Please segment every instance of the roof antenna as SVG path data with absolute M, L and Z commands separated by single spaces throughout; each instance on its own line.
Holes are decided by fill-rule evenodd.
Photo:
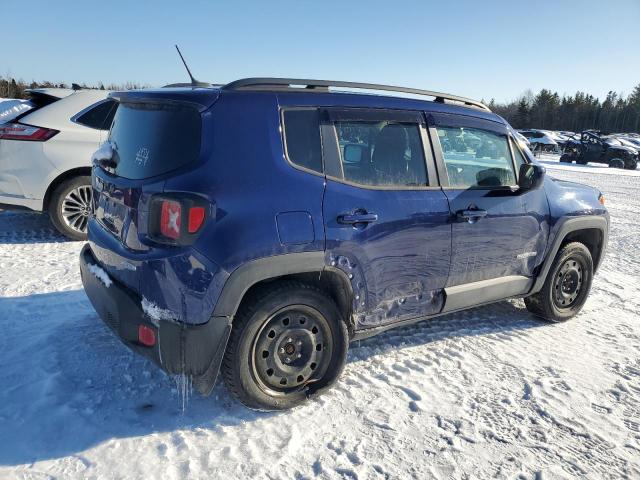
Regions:
M 211 85 L 210 84 L 202 82 L 197 81 L 193 76 L 180 50 L 177 44 L 176 43 L 175 47 L 187 71 L 191 81 L 191 86 L 195 88 L 196 87 L 208 87 Z

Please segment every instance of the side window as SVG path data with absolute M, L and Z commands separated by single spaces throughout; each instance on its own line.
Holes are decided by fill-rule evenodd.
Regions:
M 283 116 L 285 145 L 286 155 L 290 162 L 301 167 L 321 173 L 323 172 L 322 161 L 322 155 L 320 131 L 320 115 L 318 109 L 293 109 L 284 111 Z
M 339 154 L 344 180 L 358 184 L 369 186 L 398 187 L 423 187 L 428 185 L 425 160 L 419 125 L 415 123 L 380 121 L 345 120 L 334 122 L 339 149 Z
M 516 140 L 512 138 L 511 140 L 512 148 L 514 156 L 515 167 L 517 172 L 519 172 L 520 167 L 525 163 L 527 163 L 520 149 Z
M 461 127 L 436 127 L 442 148 L 445 163 L 449 178 L 449 182 L 452 187 L 488 187 L 511 186 L 516 185 L 516 180 L 507 137 L 488 131 L 478 129 Z
M 106 100 L 106 101 L 99 103 L 87 111 L 75 120 L 76 122 L 88 127 L 101 130 L 109 130 L 117 109 L 117 103 L 112 100 Z

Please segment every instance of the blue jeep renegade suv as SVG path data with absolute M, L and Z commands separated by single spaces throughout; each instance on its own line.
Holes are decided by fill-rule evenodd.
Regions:
M 88 229 L 89 242 L 80 253 L 84 289 L 101 318 L 131 348 L 154 361 L 168 373 L 187 375 L 202 394 L 210 394 L 220 369 L 230 391 L 247 406 L 258 409 L 286 409 L 329 387 L 342 371 L 350 341 L 373 335 L 389 328 L 509 298 L 524 297 L 528 310 L 549 321 L 563 321 L 577 314 L 584 304 L 607 243 L 609 220 L 602 195 L 591 187 L 551 179 L 518 142 L 510 125 L 479 102 L 447 94 L 389 86 L 308 80 L 262 78 L 241 80 L 219 87 L 170 88 L 112 93 L 119 105 L 107 143 L 93 157 L 93 210 Z M 370 94 L 374 90 L 413 94 L 413 98 Z

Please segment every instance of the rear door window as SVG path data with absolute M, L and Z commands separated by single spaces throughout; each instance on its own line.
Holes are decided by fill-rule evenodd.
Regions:
M 197 161 L 201 146 L 201 117 L 196 109 L 185 106 L 162 104 L 151 104 L 123 103 L 118 106 L 112 125 L 109 139 L 114 151 L 114 159 L 117 163 L 115 174 L 128 179 L 143 179 L 163 174 Z
M 76 123 L 81 124 L 90 128 L 102 130 L 109 130 L 117 109 L 117 103 L 113 100 L 106 100 L 91 107 L 81 115 L 75 119 Z
M 335 125 L 339 146 L 340 158 L 343 171 L 343 179 L 350 182 L 368 186 L 395 187 L 425 187 L 427 183 L 426 165 L 419 128 L 419 124 L 402 123 L 390 121 L 371 122 L 363 121 L 337 121 Z

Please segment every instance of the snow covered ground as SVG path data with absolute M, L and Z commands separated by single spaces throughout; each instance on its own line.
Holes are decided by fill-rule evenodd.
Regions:
M 545 324 L 534 319 L 519 301 L 503 302 L 389 332 L 352 345 L 347 366 L 339 384 L 329 393 L 293 411 L 272 414 L 249 411 L 235 402 L 221 384 L 207 400 L 194 395 L 183 412 L 178 385 L 145 360 L 129 352 L 99 321 L 81 288 L 77 262 L 81 243 L 63 241 L 43 216 L 0 212 L 0 432 L 0 478 L 346 478 L 350 479 L 419 478 L 640 478 L 640 219 L 640 180 L 637 173 L 590 166 L 565 166 L 544 158 L 550 175 L 598 186 L 605 194 L 612 217 L 609 251 L 581 316 L 566 324 Z

